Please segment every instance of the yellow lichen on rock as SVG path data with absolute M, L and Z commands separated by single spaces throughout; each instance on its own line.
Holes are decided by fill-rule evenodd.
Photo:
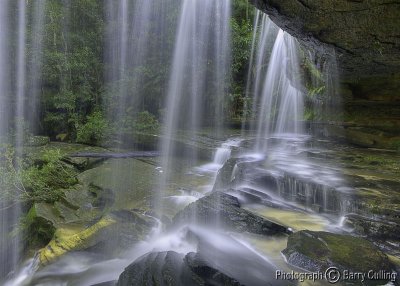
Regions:
M 68 230 L 58 229 L 54 237 L 47 246 L 39 250 L 38 255 L 41 265 L 46 265 L 56 260 L 66 253 L 71 251 L 75 251 L 85 249 L 94 246 L 102 240 L 104 240 L 108 233 L 113 233 L 113 226 L 117 225 L 116 221 L 109 216 L 104 217 L 95 224 L 80 232 L 73 234 L 68 234 Z

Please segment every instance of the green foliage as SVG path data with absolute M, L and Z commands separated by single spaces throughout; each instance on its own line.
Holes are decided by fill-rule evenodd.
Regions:
M 37 202 L 52 202 L 57 201 L 63 196 L 63 189 L 66 189 L 77 183 L 77 173 L 75 169 L 62 161 L 62 155 L 60 149 L 55 149 L 53 150 L 46 150 L 43 155 L 42 159 L 43 161 L 41 166 L 34 165 L 21 172 L 21 177 L 22 183 L 26 191 L 22 199 Z
M 154 134 L 159 132 L 160 125 L 156 117 L 151 113 L 147 111 L 143 111 L 135 114 L 126 113 L 121 122 L 116 122 L 115 130 L 119 130 L 123 133 L 132 136 L 139 133 Z
M 27 192 L 21 180 L 21 170 L 23 167 L 23 163 L 20 159 L 16 159 L 15 150 L 11 145 L 7 144 L 2 144 L 0 147 L 0 185 L 2 189 L 0 193 L 0 200 L 5 201 L 13 201 L 18 200 L 21 196 Z M 19 165 L 19 168 L 15 167 Z
M 105 140 L 109 131 L 109 126 L 108 122 L 104 117 L 102 113 L 97 111 L 87 117 L 86 123 L 82 125 L 77 128 L 77 142 L 81 143 L 90 144 L 98 144 Z
M 253 27 L 251 22 L 246 21 L 233 18 L 231 21 L 232 35 L 233 60 L 232 69 L 233 73 L 242 75 L 247 72 L 247 64 L 250 57 L 252 38 Z
M 2 189 L 0 200 L 11 201 L 34 202 L 53 202 L 59 200 L 63 193 L 62 189 L 65 189 L 77 183 L 76 174 L 76 170 L 72 167 L 62 162 L 62 156 L 59 149 L 51 150 L 46 150 L 42 156 L 40 164 L 35 165 L 25 159 L 25 161 L 15 156 L 15 149 L 9 145 L 2 145 L 0 149 L 0 185 Z
M 46 4 L 45 17 L 45 35 L 43 43 L 43 77 L 44 93 L 42 97 L 42 105 L 44 126 L 50 136 L 54 136 L 60 133 L 68 133 L 70 138 L 74 138 L 77 127 L 81 125 L 85 119 L 87 114 L 94 110 L 101 104 L 100 97 L 103 87 L 103 65 L 102 61 L 103 55 L 103 43 L 104 27 L 103 2 L 95 0 L 77 0 L 65 5 L 62 1 L 50 0 Z
M 396 150 L 400 152 L 400 140 L 395 140 L 391 145 L 392 149 Z
M 317 117 L 317 115 L 316 115 L 314 110 L 311 108 L 306 108 L 304 112 L 304 120 L 309 121 L 315 120 Z
M 325 86 L 323 85 L 324 86 L 311 87 L 309 88 L 307 96 L 311 98 L 319 97 L 319 98 L 323 96 L 325 91 Z
M 248 1 L 238 0 L 234 0 L 233 16 L 230 23 L 232 31 L 232 76 L 233 80 L 231 88 L 231 93 L 229 96 L 230 109 L 228 113 L 231 119 L 239 119 L 244 116 L 248 118 L 250 114 L 244 114 L 244 107 L 249 105 L 250 99 L 245 97 L 245 89 L 248 69 L 248 65 L 251 54 L 251 46 L 253 34 L 253 26 L 254 8 L 249 5 Z
M 135 130 L 135 132 L 148 133 L 153 134 L 158 132 L 160 127 L 158 121 L 155 116 L 147 111 L 144 111 L 139 113 L 133 123 L 133 130 Z

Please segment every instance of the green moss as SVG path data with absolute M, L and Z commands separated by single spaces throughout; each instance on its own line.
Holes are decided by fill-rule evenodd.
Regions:
M 42 247 L 48 243 L 52 238 L 55 232 L 55 228 L 52 222 L 45 218 L 39 215 L 38 214 L 36 205 L 34 205 L 29 211 L 25 217 L 21 219 L 21 224 L 23 232 L 25 244 L 25 246 L 28 250 L 35 249 Z
M 117 222 L 109 217 L 105 217 L 95 224 L 88 228 L 78 233 L 72 233 L 67 229 L 58 228 L 53 240 L 51 240 L 49 244 L 38 252 L 38 256 L 40 261 L 42 265 L 46 265 L 56 260 L 63 255 L 70 251 L 74 251 L 81 250 L 88 248 L 97 244 L 103 237 L 107 237 L 107 233 L 111 234 L 113 231 L 111 227 Z
M 324 232 L 301 231 L 291 235 L 288 240 L 287 248 L 283 252 L 289 263 L 295 266 L 305 268 L 306 270 L 313 271 L 319 270 L 323 271 L 329 267 L 336 267 L 342 270 L 347 270 L 355 272 L 367 272 L 371 270 L 378 271 L 380 270 L 391 271 L 393 267 L 386 255 L 378 249 L 370 242 L 364 239 L 347 235 L 343 235 Z

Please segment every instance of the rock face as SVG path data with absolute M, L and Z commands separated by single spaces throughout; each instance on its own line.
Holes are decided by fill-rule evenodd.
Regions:
M 238 232 L 247 232 L 264 235 L 290 233 L 290 232 L 287 228 L 283 226 L 260 217 L 247 210 L 240 208 L 240 204 L 237 198 L 230 195 L 219 192 L 213 192 L 212 194 L 202 198 L 188 206 L 174 217 L 173 224 L 178 226 L 181 223 L 191 221 L 201 225 L 210 226 L 220 224 L 230 229 L 232 229 Z
M 234 279 L 205 264 L 203 260 L 194 253 L 190 253 L 185 255 L 170 251 L 168 252 L 150 253 L 143 256 L 126 268 L 124 272 L 120 276 L 117 286 L 132 286 L 141 285 L 146 286 L 161 285 L 159 286 L 168 285 L 180 286 L 193 285 L 213 285 L 240 286 L 241 284 Z
M 385 77 L 395 73 L 399 74 L 400 58 L 400 10 L 400 1 L 378 0 L 365 1 L 361 0 L 350 1 L 346 0 L 333 1 L 327 0 L 318 1 L 306 0 L 249 0 L 258 8 L 266 12 L 277 25 L 299 39 L 312 50 L 321 51 L 321 45 L 334 47 L 339 54 L 340 66 L 346 78 L 356 79 L 363 76 Z
M 381 271 L 391 272 L 392 266 L 387 256 L 376 248 L 373 244 L 361 238 L 324 232 L 301 231 L 291 235 L 288 241 L 287 248 L 282 252 L 285 256 L 289 264 L 310 271 L 324 271 L 330 267 L 335 267 L 341 271 L 346 270 L 356 272 L 366 273 L 371 270 L 378 272 Z
M 334 110 L 343 109 L 343 116 L 333 119 L 340 125 L 333 130 L 329 130 L 325 136 L 336 138 L 338 129 L 347 142 L 367 147 L 390 149 L 399 149 L 400 143 L 400 36 L 400 0 L 341 0 L 337 1 L 323 0 L 319 1 L 305 0 L 248 0 L 255 6 L 269 15 L 271 19 L 281 28 L 297 38 L 304 47 L 313 52 L 321 65 L 328 61 L 334 56 L 338 61 L 339 80 L 341 84 L 339 93 L 343 106 L 332 106 Z M 344 121 L 344 124 L 338 123 Z

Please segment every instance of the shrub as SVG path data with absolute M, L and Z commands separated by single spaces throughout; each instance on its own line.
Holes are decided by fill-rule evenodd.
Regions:
M 77 183 L 77 173 L 75 169 L 62 161 L 62 156 L 59 149 L 49 150 L 45 151 L 42 158 L 43 162 L 43 166 L 32 166 L 22 171 L 21 177 L 22 179 L 22 183 L 26 191 L 25 195 L 27 200 L 38 202 L 44 201 L 47 202 L 53 202 L 59 200 L 63 194 L 63 189 L 66 189 Z
M 160 126 L 158 121 L 154 115 L 147 111 L 144 111 L 137 114 L 136 118 L 133 122 L 133 129 L 134 133 L 154 133 L 158 132 Z
M 97 111 L 87 117 L 87 122 L 79 127 L 78 126 L 77 133 L 77 137 L 76 141 L 80 143 L 91 144 L 93 145 L 98 144 L 103 141 L 106 137 L 106 133 L 108 133 L 109 124 L 101 112 Z

